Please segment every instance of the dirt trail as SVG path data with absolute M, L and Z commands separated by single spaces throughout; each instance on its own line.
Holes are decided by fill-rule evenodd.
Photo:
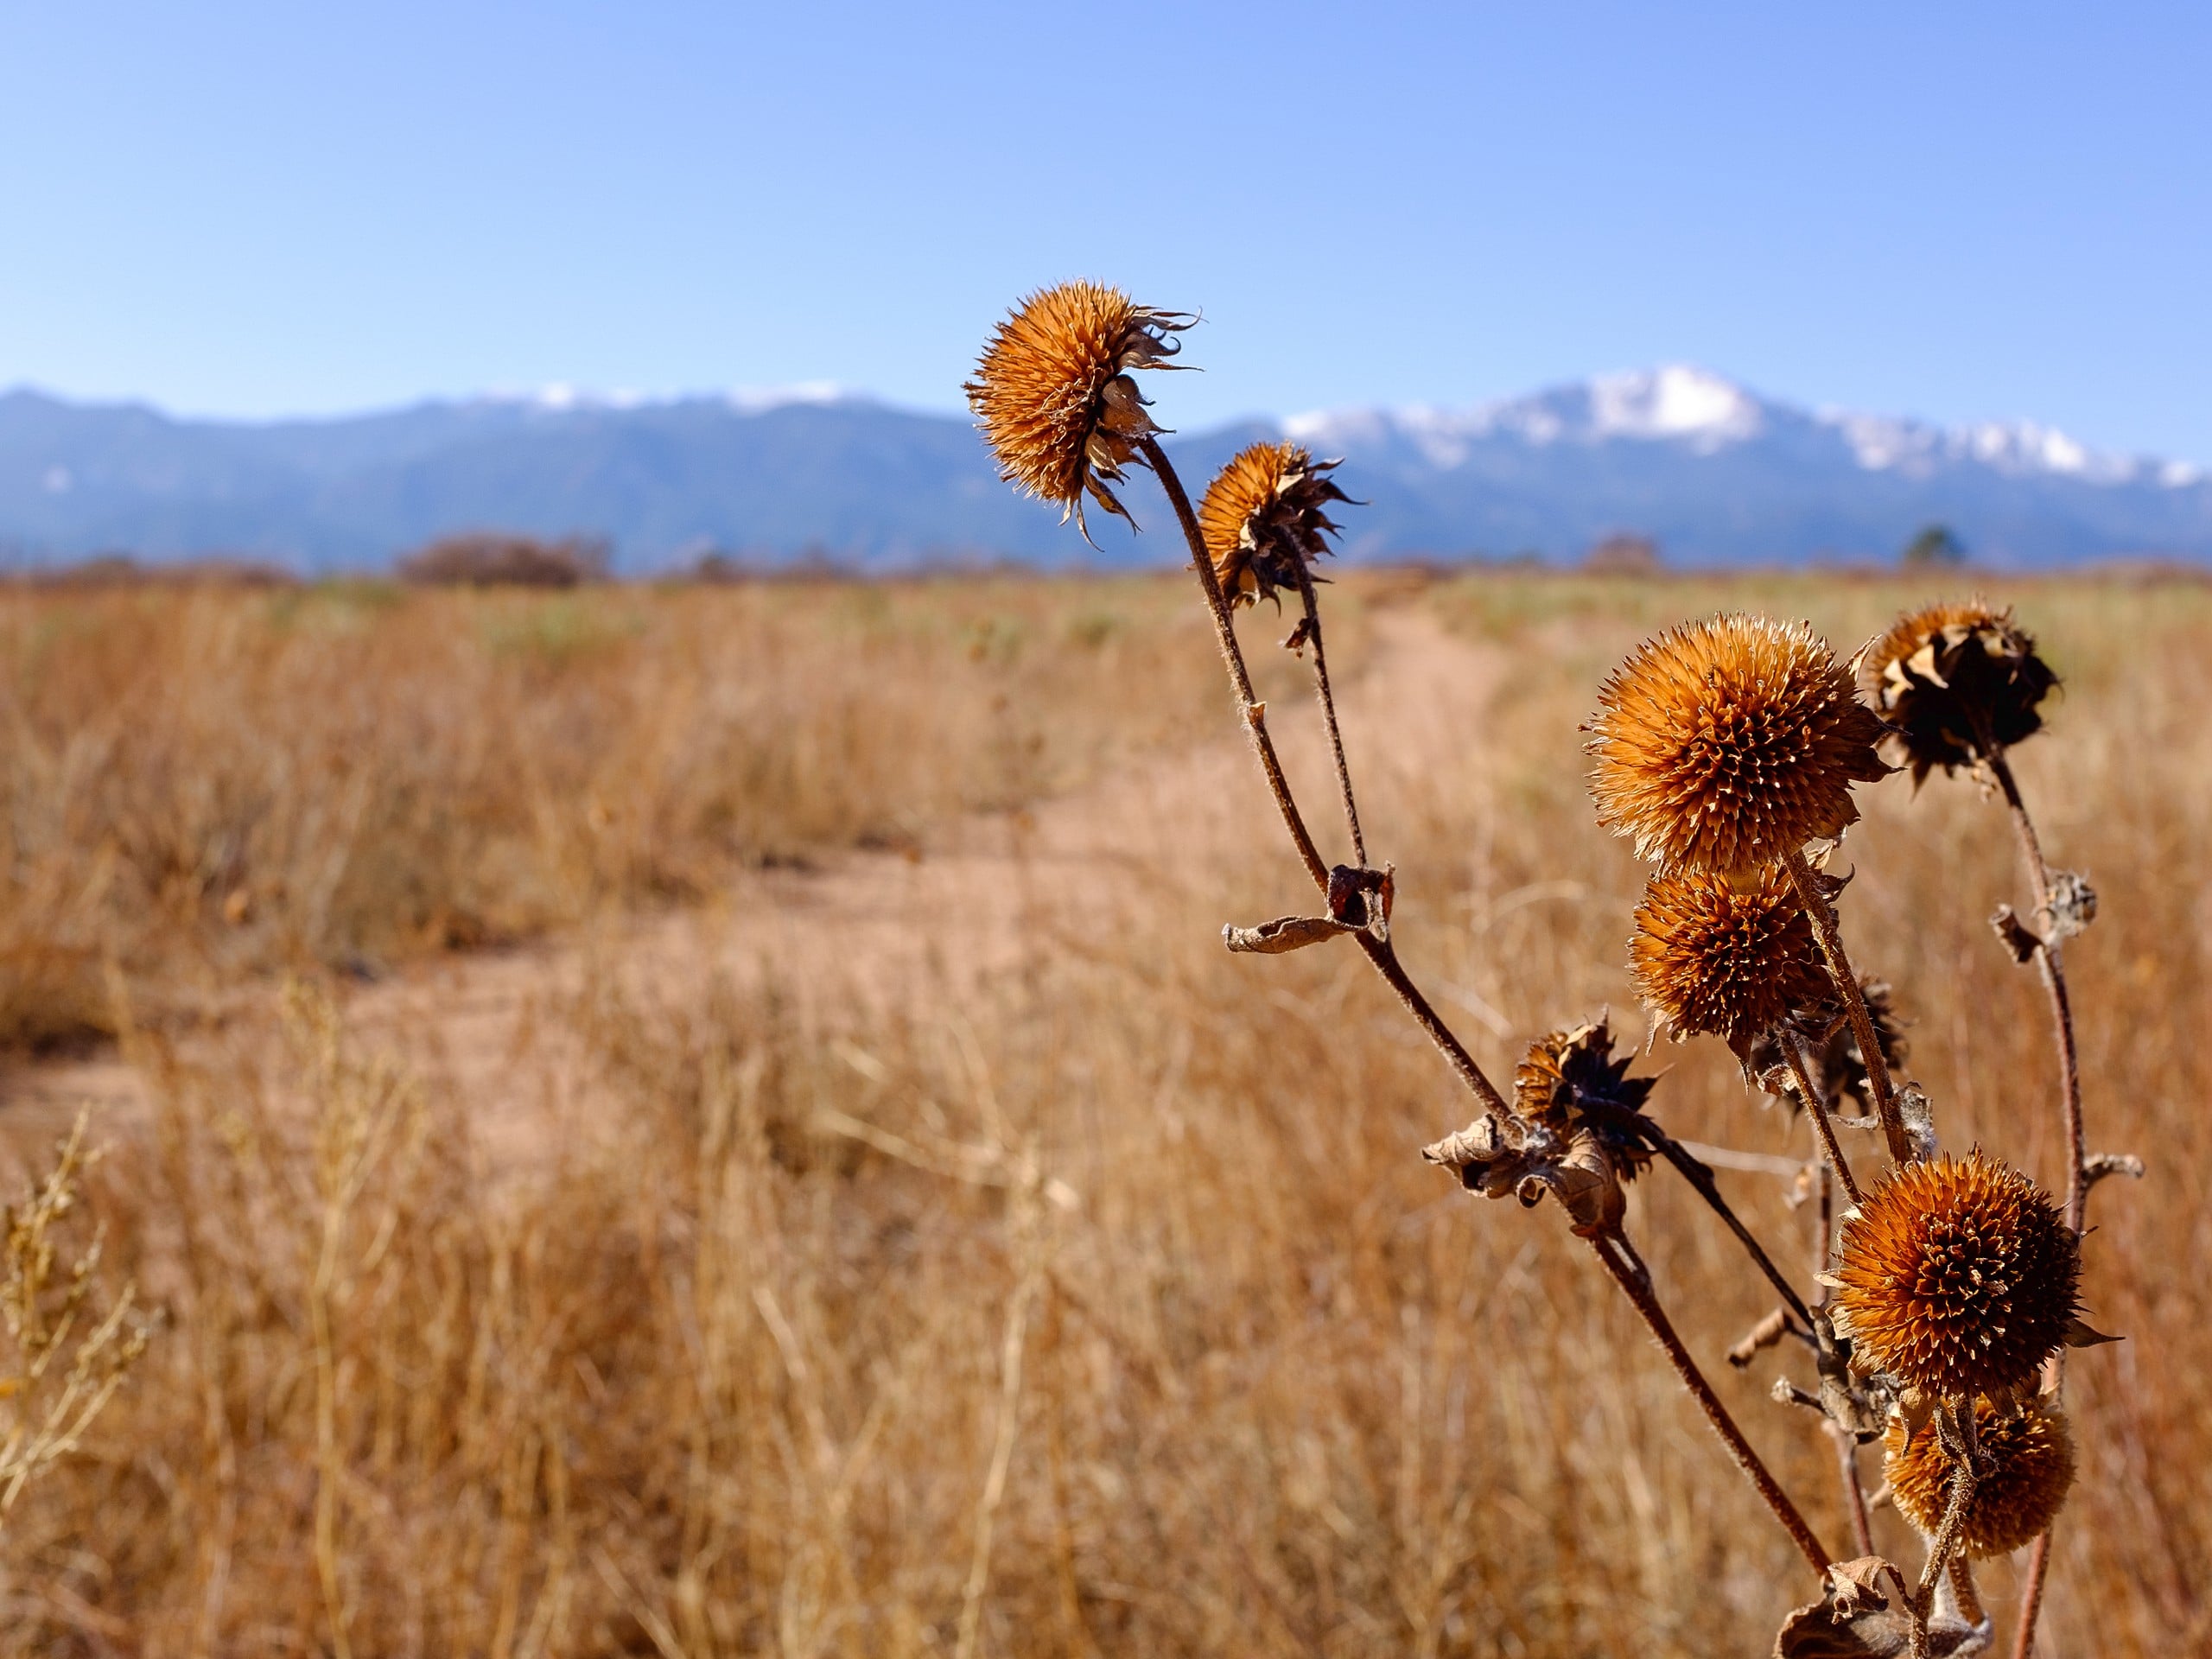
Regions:
M 918 997 L 952 1001 L 1022 961 L 1024 925 L 1083 906 L 1121 904 L 1145 875 L 1200 854 L 1255 845 L 1284 863 L 1286 908 L 1307 898 L 1224 697 L 1215 728 L 1130 770 L 1021 812 L 973 817 L 943 826 L 912 853 L 839 853 L 814 870 L 747 872 L 705 906 L 652 918 L 622 917 L 516 951 L 451 956 L 353 989 L 346 999 L 349 1022 L 364 1040 L 394 1051 L 435 1090 L 469 1100 L 477 1141 L 493 1164 L 528 1160 L 555 1139 L 588 1124 L 599 1086 L 569 1014 L 592 976 L 610 976 L 643 1001 L 658 987 L 724 974 L 741 984 L 768 976 L 800 1006 L 825 997 L 912 1009 Z M 1465 748 L 1503 671 L 1503 658 L 1452 636 L 1416 605 L 1377 610 L 1358 672 L 1338 690 L 1348 749 L 1366 807 L 1416 784 L 1428 756 Z M 0 1076 L 0 1107 L 20 1132 L 60 1124 L 86 1100 L 112 1122 L 146 1116 L 148 1082 L 121 1058 L 29 1066 Z M 1269 721 L 1316 836 L 1330 857 L 1346 856 L 1318 715 L 1309 696 L 1269 709 Z M 211 1065 L 226 1044 L 267 1045 L 270 1021 L 248 1016 L 224 1033 L 185 1037 L 185 1058 Z

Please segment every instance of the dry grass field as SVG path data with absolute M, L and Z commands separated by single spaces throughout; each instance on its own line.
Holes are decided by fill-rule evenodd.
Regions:
M 1465 1096 L 1349 944 L 1264 962 L 1224 952 L 1219 929 L 1306 906 L 1307 889 L 1243 747 L 1188 577 L 460 593 L 355 586 L 0 593 L 0 1141 L 28 1172 L 90 1099 L 105 1281 L 135 1277 L 159 1327 L 79 1452 L 27 1486 L 0 1528 L 0 1646 L 41 1655 L 1281 1656 L 1758 1654 L 1815 1583 L 1558 1211 L 1471 1200 L 1417 1151 L 1468 1117 Z M 2141 1154 L 2149 1177 L 2097 1188 L 2084 1294 L 2094 1324 L 2127 1338 L 2069 1367 L 2082 1478 L 2061 1522 L 2041 1654 L 2086 1656 L 2212 1651 L 2212 1335 L 2201 1263 L 2212 1257 L 2212 587 L 2079 582 L 1997 583 L 2067 681 L 2047 730 L 2015 758 L 2055 862 L 2090 874 L 2102 912 L 2070 951 L 2093 1149 Z M 1332 657 L 1374 856 L 1395 861 L 1400 953 L 1495 1077 L 1533 1036 L 1605 1007 L 1640 1040 L 1624 948 L 1642 870 L 1592 819 L 1577 734 L 1604 673 L 1647 631 L 1726 604 L 1808 618 L 1847 653 L 1924 588 L 1834 578 L 1658 581 L 1361 573 L 1332 589 Z M 1958 1150 L 1978 1140 L 2053 1181 L 2063 1166 L 2041 993 L 1986 925 L 2023 887 L 2005 819 L 1967 780 L 1867 788 L 1844 917 L 1861 964 L 1895 984 L 1918 1078 Z M 1732 1372 L 1721 1355 L 1770 1305 L 1710 1215 L 1661 1171 L 1635 1184 L 1630 1224 L 1688 1340 L 1826 1540 L 1846 1542 L 1830 1450 L 1810 1417 L 1767 1400 L 1783 1351 Z M 1711 1040 L 1655 1052 L 1655 1115 L 1691 1141 L 1798 1159 L 1809 1145 Z M 1266 608 L 1244 619 L 1294 776 L 1325 804 L 1326 760 L 1303 677 Z M 1726 1191 L 1779 1257 L 1805 1262 L 1810 1224 L 1775 1174 L 1724 1169 Z M 1981 1584 L 2007 1620 L 2017 1573 L 1993 1562 Z M 1915 1560 L 1902 1521 L 1878 1510 L 1877 1540 Z

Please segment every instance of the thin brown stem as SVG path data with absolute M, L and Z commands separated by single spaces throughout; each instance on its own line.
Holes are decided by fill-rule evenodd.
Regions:
M 1154 438 L 1141 439 L 1140 447 L 1168 496 L 1191 551 L 1248 733 L 1292 841 L 1316 886 L 1326 893 L 1330 868 L 1320 855 L 1294 798 L 1264 721 L 1265 705 L 1257 699 L 1226 602 L 1187 494 L 1176 472 Z
M 1501 1117 L 1510 1114 L 1511 1107 L 1405 972 L 1395 956 L 1394 944 L 1363 930 L 1352 937 L 1421 1027 L 1488 1111 Z
M 1804 1301 L 1721 1195 L 1710 1168 L 1670 1137 L 1662 1134 L 1656 1138 L 1658 1149 L 1732 1230 L 1764 1276 L 1782 1297 L 1787 1307 L 1809 1330 L 1812 1325 L 1811 1314 Z
M 2041 925 L 2037 959 L 2051 1006 L 2060 1074 L 2062 1109 L 2069 1150 L 2066 1214 L 2069 1225 L 2077 1230 L 2084 1225 L 2087 1192 L 2085 1145 L 2077 1047 L 2060 941 L 2053 935 L 2049 870 L 2032 822 L 2001 747 L 1990 755 L 1989 763 L 2006 802 L 2034 894 Z
M 2035 1637 L 2047 1578 L 2053 1539 L 2048 1528 L 2034 1544 L 2021 1595 L 2021 1607 L 2012 1651 L 2012 1659 L 2028 1659 L 2033 1651 Z
M 1215 624 L 1221 652 L 1240 702 L 1254 748 L 1294 842 L 1316 885 L 1325 893 L 1330 876 L 1302 818 L 1263 721 L 1264 706 L 1256 699 L 1230 614 L 1183 484 L 1155 439 L 1140 441 L 1147 461 L 1160 479 L 1176 512 Z M 1362 950 L 1423 1030 L 1490 1114 L 1509 1115 L 1509 1103 L 1400 966 L 1391 944 L 1363 930 L 1355 935 Z
M 1368 860 L 1334 703 L 1325 656 L 1314 581 L 1302 559 L 1294 562 L 1303 601 L 1305 639 L 1312 647 L 1318 694 L 1324 715 L 1356 868 L 1367 868 Z
M 1948 1568 L 1954 1591 L 1957 1597 L 1961 1612 L 1970 1624 L 1980 1625 L 1987 1617 L 1968 1558 L 1961 1553 L 1952 1560 Z
M 1827 1427 L 1836 1448 L 1840 1483 L 1846 1499 L 1846 1509 L 1856 1548 L 1862 1558 L 1877 1554 L 1872 1535 L 1870 1517 L 1857 1459 L 1858 1444 L 1851 1432 L 1831 1421 Z
M 1914 1659 L 1925 1659 L 1929 1652 L 1928 1621 L 1935 1588 L 1954 1557 L 1977 1482 L 1971 1457 L 1961 1459 L 1954 1470 L 1947 1508 L 1935 1536 L 1930 1540 L 1929 1557 L 1910 1606 L 1913 1618 L 1910 1652 Z M 1966 1414 L 1969 1428 L 1972 1421 L 1970 1407 Z
M 1818 938 L 1825 962 L 1845 1008 L 1859 1048 L 1875 1104 L 1892 1159 L 1900 1163 L 1912 1160 L 1915 1154 L 1894 1096 L 1885 1060 L 1855 972 L 1847 954 L 1834 912 L 1800 849 L 1791 849 L 1783 861 Z
M 1785 1020 L 1775 1031 L 1800 1095 L 1803 1100 L 1827 1164 L 1840 1182 L 1852 1205 L 1860 1203 L 1861 1192 L 1839 1142 L 1822 1092 L 1815 1087 L 1811 1077 L 1810 1058 L 1801 1034 Z
M 2069 1226 L 2079 1232 L 2086 1224 L 2086 1149 L 2076 1041 L 2060 941 L 2054 936 L 2049 869 L 2035 828 L 2001 746 L 1986 742 L 1987 761 L 2004 796 L 2035 899 L 2039 924 L 2036 962 L 2050 1004 L 2059 1069 L 2062 1117 L 2068 1147 L 2065 1215 Z M 2048 1529 L 2035 1542 L 2023 1586 L 2012 1659 L 2030 1659 L 2053 1549 Z M 2063 1371 L 2063 1350 L 2050 1362 L 2053 1386 Z
M 1816 1573 L 1823 1577 L 1832 1559 L 1802 1516 L 1753 1450 L 1679 1338 L 1652 1290 L 1648 1271 L 1624 1237 L 1615 1235 L 1592 1238 L 1594 1252 L 1639 1313 L 1667 1355 L 1682 1382 L 1697 1401 L 1733 1459 Z

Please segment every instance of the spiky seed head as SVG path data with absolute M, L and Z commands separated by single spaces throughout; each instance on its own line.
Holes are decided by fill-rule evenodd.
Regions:
M 1831 990 L 1809 920 L 1790 880 L 1778 870 L 1770 870 L 1753 886 L 1700 872 L 1663 873 L 1650 880 L 1634 917 L 1630 944 L 1631 979 L 1638 994 L 1676 1039 L 1695 1033 L 1716 1034 L 1747 1061 L 1752 1042 L 1791 1017 L 1821 1007 Z
M 1634 1052 L 1614 1058 L 1608 1020 L 1602 1018 L 1548 1033 L 1530 1045 L 1515 1071 L 1516 1109 L 1522 1117 L 1544 1124 L 1556 1134 L 1569 1136 L 1587 1131 L 1602 1143 L 1621 1179 L 1631 1182 L 1649 1164 L 1654 1150 L 1650 1124 L 1640 1116 L 1656 1079 L 1626 1076 Z
M 2048 1529 L 2069 1495 L 2075 1471 L 2074 1444 L 2066 1417 L 2057 1408 L 2033 1404 L 2009 1412 L 1982 1398 L 1974 1406 L 1978 1481 L 1966 1510 L 1963 1540 L 1967 1553 L 1974 1559 L 2010 1553 L 2029 1543 Z M 1930 1536 L 1938 1531 L 1948 1504 L 1955 1463 L 1931 1424 L 1913 1428 L 1901 1414 L 1893 1418 L 1884 1436 L 1885 1471 L 1896 1507 L 1916 1529 Z
M 1668 868 L 1729 874 L 1772 865 L 1813 839 L 1836 836 L 1858 817 L 1850 785 L 1886 775 L 1873 747 L 1884 728 L 1853 696 L 1851 675 L 1808 625 L 1744 614 L 1724 614 L 1670 630 L 1643 644 L 1607 678 L 1590 723 L 1591 785 L 1601 824 L 1631 840 L 1637 855 Z
M 1325 515 L 1328 504 L 1350 500 L 1327 475 L 1339 461 L 1315 461 L 1306 448 L 1294 444 L 1262 442 L 1245 448 L 1225 465 L 1205 491 L 1198 512 L 1202 537 L 1224 594 L 1233 605 L 1274 598 L 1278 588 L 1296 588 L 1298 569 L 1332 550 L 1325 538 L 1340 529 Z
M 1844 1219 L 1833 1274 L 1836 1329 L 1852 1339 L 1854 1363 L 1947 1400 L 2003 1395 L 2028 1382 L 2043 1360 L 2065 1340 L 2078 1308 L 2079 1243 L 2051 1201 L 2031 1179 L 1976 1150 L 1967 1156 L 1894 1166 Z
M 1873 1109 L 1871 1083 L 1852 1023 L 1840 1017 L 1840 1009 L 1827 1020 L 1825 1035 L 1815 1031 L 1808 1039 L 1814 1062 L 1813 1081 L 1830 1110 L 1863 1116 Z M 1900 1071 L 1908 1051 L 1891 986 L 1880 980 L 1861 978 L 1860 992 L 1886 1068 L 1893 1077 Z M 1754 1076 L 1764 1076 L 1789 1064 L 1777 1036 L 1769 1034 L 1753 1039 L 1745 1064 Z M 1790 1104 L 1797 1105 L 1793 1090 Z
M 976 378 L 963 388 L 1007 481 L 1063 508 L 1063 518 L 1080 512 L 1084 493 L 1112 513 L 1128 516 L 1107 485 L 1121 481 L 1141 440 L 1159 433 L 1128 372 L 1167 366 L 1179 343 L 1173 335 L 1192 323 L 1189 315 L 1141 307 L 1118 289 L 1076 280 L 1030 295 L 997 329 L 980 358 Z
M 2037 656 L 2033 638 L 2016 624 L 2010 609 L 1998 610 L 1977 599 L 1932 606 L 1902 617 L 1859 656 L 1857 675 L 1861 693 L 1890 729 L 1880 751 L 1891 762 L 1910 767 L 1916 785 L 1936 766 L 1949 772 L 2024 740 L 2041 728 L 2040 702 L 2058 683 L 2055 672 Z

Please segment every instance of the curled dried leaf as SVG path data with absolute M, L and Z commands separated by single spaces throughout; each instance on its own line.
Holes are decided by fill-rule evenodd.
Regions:
M 1525 1206 L 1534 1206 L 1548 1192 L 1567 1211 L 1575 1233 L 1590 1237 L 1617 1232 L 1625 1208 L 1619 1179 L 1605 1146 L 1596 1134 L 1585 1128 L 1564 1137 L 1545 1124 L 1487 1116 L 1423 1149 L 1423 1159 L 1457 1172 L 1465 1187 L 1494 1199 L 1513 1195 Z
M 1358 931 L 1359 924 L 1337 920 L 1331 918 L 1287 916 L 1249 927 L 1224 925 L 1223 933 L 1225 947 L 1233 953 L 1282 954 L 1303 949 L 1348 932 Z
M 2056 942 L 2081 934 L 2094 920 L 2097 912 L 2097 893 L 2084 877 L 2073 871 L 2051 871 L 2049 879 L 2049 898 L 2043 912 L 2048 917 L 2050 938 Z
M 1990 925 L 2018 964 L 2028 963 L 2043 946 L 2043 939 L 2023 924 L 2010 904 L 1999 904 L 1991 917 Z
M 2145 1173 L 2145 1165 L 2140 1157 L 2132 1154 L 2097 1154 L 2086 1158 L 2083 1169 L 2085 1184 L 2092 1187 L 2099 1181 L 2114 1175 L 2125 1175 L 2135 1179 L 2142 1179 Z

